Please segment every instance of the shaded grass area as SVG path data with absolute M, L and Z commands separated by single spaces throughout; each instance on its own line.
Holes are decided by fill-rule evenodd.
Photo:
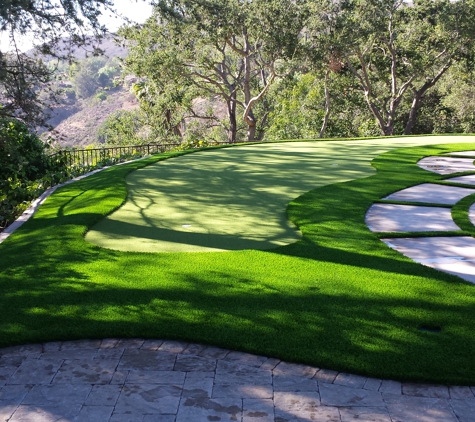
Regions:
M 458 278 L 415 263 L 385 245 L 364 225 L 364 214 L 374 200 L 411 185 L 438 180 L 440 176 L 419 169 L 415 164 L 419 157 L 474 148 L 472 143 L 402 149 L 384 154 L 372 162 L 379 174 L 362 179 L 320 187 L 301 196 L 288 205 L 288 215 L 303 233 L 303 238 L 296 243 L 266 251 L 249 250 L 223 253 L 126 253 L 100 248 L 83 241 L 85 231 L 121 204 L 127 195 L 124 179 L 128 172 L 158 160 L 154 158 L 109 169 L 59 190 L 43 204 L 38 213 L 0 246 L 0 310 L 0 345 L 84 338 L 124 337 L 163 338 L 200 342 L 343 371 L 384 378 L 473 385 L 475 378 L 474 346 L 475 287 Z M 423 325 L 442 327 L 440 334 L 418 330 Z

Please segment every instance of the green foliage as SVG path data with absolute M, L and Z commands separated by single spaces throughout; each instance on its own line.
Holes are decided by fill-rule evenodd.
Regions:
M 140 134 L 142 128 L 140 111 L 136 110 L 132 111 L 119 110 L 109 116 L 99 128 L 97 136 L 100 143 L 104 143 L 108 145 L 136 145 L 146 143 L 148 141 L 147 137 L 142 137 Z
M 49 146 L 40 140 L 36 135 L 32 134 L 24 124 L 14 119 L 0 119 L 0 228 L 10 223 L 25 210 L 31 200 L 35 198 L 48 187 L 57 182 L 62 175 L 62 166 L 48 157 Z

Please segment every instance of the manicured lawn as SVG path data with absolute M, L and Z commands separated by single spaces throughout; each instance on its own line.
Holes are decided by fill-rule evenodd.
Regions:
M 333 165 L 315 172 L 315 189 L 296 198 L 287 206 L 288 215 L 304 235 L 295 243 L 266 250 L 253 249 L 225 252 L 141 253 L 105 249 L 84 241 L 84 233 L 125 201 L 127 194 L 125 178 L 130 172 L 167 156 L 156 157 L 109 169 L 60 189 L 42 205 L 38 213 L 0 246 L 0 345 L 84 338 L 124 337 L 167 338 L 205 343 L 374 377 L 473 385 L 475 381 L 475 329 L 475 286 L 453 276 L 416 264 L 383 244 L 364 224 L 364 214 L 372 203 L 387 194 L 417 183 L 438 180 L 440 176 L 419 169 L 415 164 L 420 157 L 449 151 L 475 149 L 475 144 L 453 144 L 442 146 L 423 146 L 391 151 L 376 158 L 373 163 L 379 173 L 359 162 L 360 171 L 350 168 L 336 173 Z M 338 142 L 321 142 L 322 157 L 330 152 L 345 158 L 347 163 L 365 156 L 367 160 L 385 150 L 396 148 L 397 139 Z M 405 143 L 442 142 L 443 138 L 404 138 Z M 458 218 L 464 220 L 470 200 L 453 208 Z M 436 325 L 443 328 L 439 334 L 420 331 L 420 325 Z M 445 140 L 467 142 L 474 138 L 454 137 Z M 211 157 L 216 151 L 195 153 Z

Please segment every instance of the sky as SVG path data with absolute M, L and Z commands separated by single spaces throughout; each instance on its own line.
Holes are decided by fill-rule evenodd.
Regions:
M 147 1 L 141 0 L 114 0 L 114 7 L 120 15 L 122 15 L 138 23 L 142 23 L 151 15 L 152 7 Z M 111 16 L 110 12 L 105 11 L 99 22 L 107 27 L 110 32 L 115 32 L 124 22 L 122 19 Z M 32 48 L 33 44 L 32 38 L 27 36 L 17 40 L 21 51 L 26 51 Z M 4 32 L 0 32 L 0 51 L 6 51 L 9 44 L 8 36 Z

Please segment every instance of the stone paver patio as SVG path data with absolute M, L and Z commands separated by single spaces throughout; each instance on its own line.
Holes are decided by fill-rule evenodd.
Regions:
M 16 422 L 33 421 L 38 422 L 65 421 L 129 422 L 133 421 L 186 422 L 230 421 L 249 422 L 283 422 L 292 421 L 347 422 L 352 421 L 397 422 L 473 422 L 475 413 L 475 387 L 462 387 L 414 384 L 370 378 L 297 364 L 288 363 L 275 359 L 195 344 L 174 341 L 131 339 L 105 339 L 44 343 L 0 349 L 0 421 Z

